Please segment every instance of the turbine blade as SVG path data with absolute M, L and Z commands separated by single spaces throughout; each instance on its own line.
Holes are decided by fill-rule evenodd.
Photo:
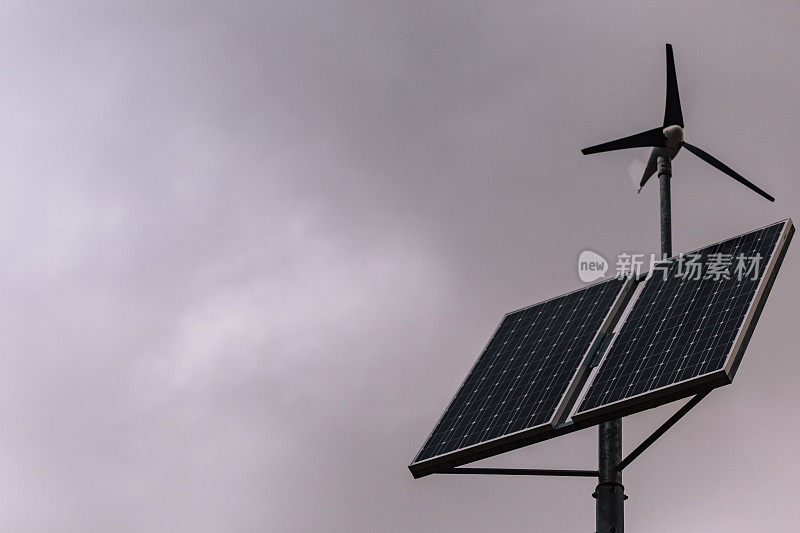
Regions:
M 664 120 L 664 127 L 674 125 L 678 125 L 683 128 L 684 126 L 680 102 L 674 61 L 673 50 L 671 44 L 666 44 L 667 70 L 667 81 L 666 100 Z
M 684 141 L 681 144 L 688 150 L 703 160 L 734 179 L 752 190 L 773 203 L 775 199 L 770 195 L 748 180 L 703 150 Z
M 651 149 L 648 159 L 647 163 L 644 170 L 639 183 L 639 191 L 643 188 L 647 181 L 656 173 L 657 169 L 657 164 L 658 154 L 655 149 Z
M 661 127 L 650 130 L 612 141 L 582 149 L 581 151 L 584 155 L 630 148 L 641 147 L 665 147 L 665 138 Z

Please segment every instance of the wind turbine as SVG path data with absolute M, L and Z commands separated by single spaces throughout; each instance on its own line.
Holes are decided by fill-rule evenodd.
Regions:
M 639 191 L 656 171 L 658 167 L 659 158 L 666 158 L 665 165 L 669 172 L 669 163 L 677 154 L 682 146 L 689 151 L 711 165 L 770 201 L 775 202 L 773 197 L 717 159 L 703 150 L 684 141 L 684 125 L 680 102 L 674 62 L 673 52 L 671 44 L 666 44 L 667 72 L 667 85 L 665 110 L 663 126 L 612 141 L 589 147 L 581 150 L 584 155 L 630 148 L 643 147 L 652 147 L 645 170 L 639 183 Z

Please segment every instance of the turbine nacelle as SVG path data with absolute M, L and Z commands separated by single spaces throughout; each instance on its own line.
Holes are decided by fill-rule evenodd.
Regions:
M 672 150 L 676 153 L 669 158 L 675 157 L 674 156 L 680 148 L 683 141 L 683 128 L 677 125 L 672 125 L 664 128 L 662 131 L 665 138 L 665 148 Z

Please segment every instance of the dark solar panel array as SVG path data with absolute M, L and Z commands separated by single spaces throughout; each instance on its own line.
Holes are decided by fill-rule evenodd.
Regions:
M 786 222 L 784 221 L 699 250 L 698 257 L 689 254 L 668 260 L 662 269 L 655 269 L 649 277 L 586 392 L 575 418 L 580 419 L 580 413 L 623 401 L 632 402 L 637 397 L 665 387 L 677 387 L 707 375 L 724 369 L 758 289 L 768 263 L 779 241 Z M 697 269 L 694 265 L 700 264 L 699 280 Z
M 506 315 L 449 406 L 415 459 L 415 463 L 524 430 L 551 423 L 558 408 L 598 330 L 614 304 L 625 282 L 620 279 L 612 279 Z

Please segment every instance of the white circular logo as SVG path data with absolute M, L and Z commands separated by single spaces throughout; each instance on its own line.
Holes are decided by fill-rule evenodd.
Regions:
M 590 250 L 586 250 L 580 253 L 578 260 L 578 274 L 581 280 L 586 283 L 594 281 L 604 276 L 608 269 L 608 262 L 600 255 Z

